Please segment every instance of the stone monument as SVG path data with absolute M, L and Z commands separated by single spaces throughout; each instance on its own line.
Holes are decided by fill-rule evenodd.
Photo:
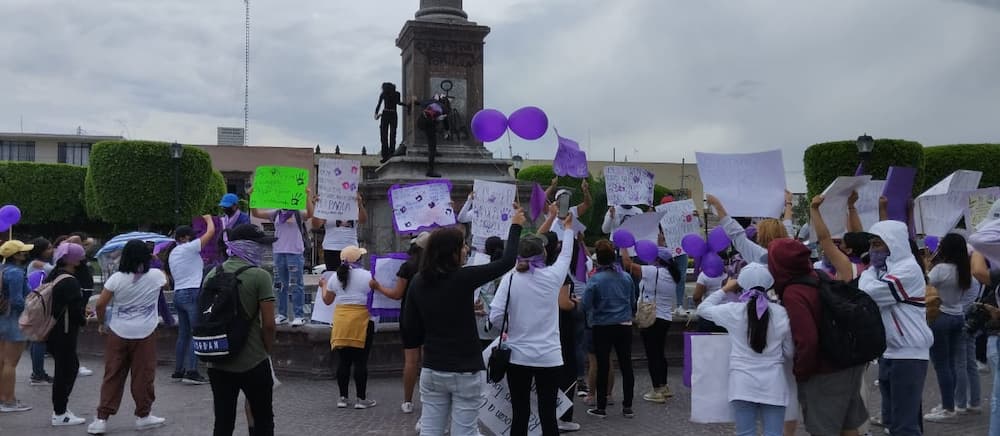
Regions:
M 450 118 L 449 135 L 440 134 L 437 148 L 441 156 L 436 159 L 436 170 L 452 183 L 453 206 L 457 214 L 471 190 L 474 179 L 513 183 L 509 160 L 495 159 L 490 151 L 471 135 L 470 121 L 472 116 L 483 108 L 483 62 L 484 40 L 490 31 L 489 27 L 469 21 L 461 0 L 422 0 L 413 20 L 404 23 L 395 44 L 401 49 L 402 70 L 401 91 L 404 101 L 429 99 L 436 94 L 446 94 L 456 112 Z M 387 201 L 387 189 L 395 184 L 407 184 L 426 180 L 427 149 L 424 135 L 415 128 L 419 109 L 401 110 L 400 116 L 403 129 L 402 141 L 407 147 L 407 155 L 394 157 L 372 171 L 366 171 L 362 189 L 370 221 L 362 226 L 361 241 L 371 252 L 382 253 L 406 250 L 406 243 L 395 234 L 392 224 L 392 210 Z M 521 198 L 530 193 L 530 186 L 519 187 Z

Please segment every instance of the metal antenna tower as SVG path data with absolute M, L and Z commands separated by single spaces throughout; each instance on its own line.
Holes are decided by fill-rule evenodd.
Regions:
M 244 60 L 245 65 L 244 88 L 244 121 L 243 144 L 245 147 L 248 142 L 249 106 L 249 78 L 250 34 L 250 9 L 249 0 L 244 0 L 245 6 L 245 56 Z

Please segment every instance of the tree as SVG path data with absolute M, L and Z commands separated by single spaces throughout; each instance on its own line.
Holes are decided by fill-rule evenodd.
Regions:
M 981 171 L 983 175 L 979 187 L 985 187 L 1000 186 L 1000 173 L 995 170 L 1000 163 L 1000 144 L 958 144 L 956 145 L 943 145 L 924 148 L 925 164 L 925 174 L 924 183 L 914 188 L 914 195 L 918 195 L 955 171 L 960 170 L 968 170 Z
M 807 196 L 811 198 L 820 193 L 839 176 L 850 176 L 854 174 L 859 161 L 855 141 L 839 141 L 816 144 L 806 149 L 804 156 L 804 167 L 808 190 Z M 921 187 L 924 175 L 924 154 L 922 145 L 917 142 L 897 139 L 877 139 L 871 158 L 866 168 L 866 174 L 872 175 L 874 179 L 884 180 L 889 166 L 913 167 L 917 169 L 915 187 Z
M 150 141 L 108 141 L 97 143 L 92 147 L 84 190 L 87 196 L 88 210 L 93 218 L 120 225 L 154 226 L 167 227 L 175 225 L 175 195 L 179 196 L 180 202 L 179 219 L 184 223 L 192 216 L 199 215 L 204 211 L 209 193 L 215 195 L 210 188 L 213 177 L 210 155 L 195 147 L 185 146 L 179 164 L 179 192 L 175 192 L 175 163 L 171 157 L 170 144 Z

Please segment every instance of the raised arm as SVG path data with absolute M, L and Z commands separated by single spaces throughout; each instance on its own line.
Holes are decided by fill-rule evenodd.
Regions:
M 885 221 L 889 219 L 888 208 L 888 198 L 882 195 L 879 199 L 879 221 Z
M 833 241 L 829 230 L 824 221 L 820 212 L 820 207 L 824 200 L 823 195 L 817 195 L 812 201 L 810 209 L 810 219 L 818 241 L 824 253 L 828 259 L 833 265 L 836 271 L 837 279 L 848 282 L 854 279 L 853 274 L 853 267 L 850 260 L 836 245 Z
M 318 201 L 317 197 L 312 195 L 312 192 L 310 188 L 306 188 L 306 194 L 307 202 L 306 212 L 302 219 L 304 222 L 314 217 L 315 205 Z
M 970 258 L 971 272 L 974 278 L 981 284 L 989 286 L 991 282 L 990 277 L 990 272 L 985 257 L 977 251 L 974 250 Z
M 471 191 L 456 218 L 458 222 L 463 223 L 468 223 L 472 221 L 471 210 L 473 204 L 474 198 L 474 192 Z
M 716 213 L 720 218 L 720 224 L 724 229 L 731 240 L 735 248 L 741 255 L 745 259 L 749 262 L 755 262 L 765 264 L 767 263 L 767 250 L 753 242 L 746 236 L 745 229 L 731 217 L 729 217 L 722 203 L 710 193 L 706 198 L 709 205 L 715 209 Z
M 608 210 L 605 214 L 601 229 L 603 233 L 607 234 L 611 234 L 613 230 L 613 223 L 615 216 L 615 206 L 609 206 Z
M 202 248 L 204 247 L 212 241 L 215 235 L 215 231 L 216 231 L 213 218 L 209 215 L 203 215 L 202 217 L 206 223 L 206 228 L 205 232 L 199 239 Z
M 633 276 L 637 280 L 642 279 L 642 270 L 640 265 L 632 261 L 630 256 L 626 248 L 620 248 L 620 256 L 623 268 L 623 270 L 627 272 Z
M 856 203 L 859 197 L 856 191 L 853 191 L 848 198 L 847 204 L 848 210 L 848 218 L 846 227 L 848 232 L 863 232 L 864 230 L 860 217 L 855 206 Z
M 785 194 L 783 221 L 793 221 L 793 204 L 792 199 L 793 197 L 790 191 L 786 190 Z M 789 232 L 790 235 L 793 232 Z
M 554 200 L 554 195 L 557 189 L 558 179 L 558 175 L 551 180 L 550 185 L 546 188 L 545 192 L 547 200 Z
M 577 212 L 579 216 L 583 216 L 589 209 L 593 203 L 591 194 L 589 190 L 589 184 L 586 179 L 582 179 L 580 187 L 583 195 L 583 201 L 577 207 Z
M 357 224 L 363 224 L 367 222 L 368 216 L 367 212 L 364 205 L 364 201 L 362 196 L 359 191 L 357 195 L 358 213 L 358 217 Z
M 519 204 L 514 203 L 514 213 L 503 255 L 500 259 L 487 264 L 462 268 L 455 272 L 456 282 L 468 284 L 471 289 L 475 289 L 499 277 L 514 267 L 517 254 L 522 226 L 526 219 L 524 213 Z
M 551 229 L 557 217 L 558 213 L 558 207 L 556 203 L 550 203 L 548 207 L 548 213 L 544 222 L 539 228 L 537 232 L 539 235 L 548 233 Z

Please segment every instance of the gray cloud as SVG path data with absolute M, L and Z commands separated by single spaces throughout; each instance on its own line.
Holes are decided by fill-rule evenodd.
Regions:
M 996 102 L 1000 100 L 1000 6 L 989 0 L 915 0 L 796 2 L 761 0 L 749 2 L 665 2 L 650 0 L 513 0 L 464 2 L 471 19 L 492 27 L 486 46 L 486 103 L 506 113 L 528 104 L 543 107 L 562 134 L 578 140 L 594 159 L 610 159 L 612 147 L 631 161 L 693 159 L 696 150 L 730 153 L 782 148 L 792 187 L 801 186 L 801 151 L 812 143 L 857 137 L 860 133 L 917 140 L 925 144 L 997 141 Z M 0 4 L 0 50 L 6 57 L 0 68 L 0 130 L 16 130 L 22 115 L 26 131 L 67 132 L 79 126 L 94 133 L 129 133 L 131 137 L 213 143 L 216 125 L 242 125 L 243 2 L 133 2 L 125 0 L 94 2 L 8 0 Z M 373 148 L 379 139 L 371 114 L 381 81 L 400 81 L 400 58 L 393 39 L 418 6 L 416 0 L 386 0 L 352 3 L 305 0 L 297 2 L 255 2 L 252 9 L 251 141 L 256 144 L 305 146 L 341 144 L 345 149 Z M 514 153 L 546 158 L 556 150 L 552 132 L 535 143 L 513 139 Z M 507 142 L 487 145 L 506 156 Z

